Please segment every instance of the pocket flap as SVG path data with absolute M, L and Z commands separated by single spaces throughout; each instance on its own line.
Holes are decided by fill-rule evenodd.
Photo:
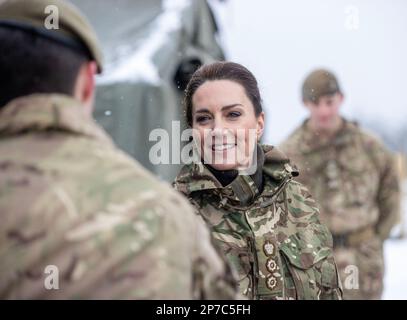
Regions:
M 326 258 L 331 254 L 331 250 L 314 232 L 314 231 L 309 232 L 305 231 L 298 232 L 290 236 L 281 244 L 280 249 L 288 259 L 291 264 L 298 268 L 303 269 L 308 269 L 320 261 Z

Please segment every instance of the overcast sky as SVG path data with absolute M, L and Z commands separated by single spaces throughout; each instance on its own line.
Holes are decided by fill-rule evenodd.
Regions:
M 356 0 L 352 1 L 336 0 L 287 0 L 283 1 L 271 0 L 229 0 L 224 3 L 214 0 L 214 7 L 222 30 L 221 39 L 226 50 L 228 59 L 244 64 L 254 73 L 258 80 L 263 97 L 267 120 L 266 143 L 277 144 L 307 116 L 300 99 L 300 91 L 302 80 L 306 74 L 316 67 L 326 67 L 335 72 L 338 76 L 346 97 L 343 113 L 361 121 L 377 119 L 393 129 L 407 123 L 407 1 L 403 0 Z

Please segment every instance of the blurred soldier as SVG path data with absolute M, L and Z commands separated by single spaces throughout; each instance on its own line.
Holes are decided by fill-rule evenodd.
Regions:
M 303 101 L 310 113 L 310 117 L 288 137 L 281 147 L 299 168 L 301 173 L 298 180 L 307 185 L 321 206 L 321 217 L 333 234 L 335 258 L 339 268 L 344 289 L 344 299 L 380 299 L 383 289 L 384 262 L 383 257 L 383 241 L 387 239 L 392 228 L 398 219 L 400 201 L 399 183 L 394 158 L 379 139 L 359 127 L 356 123 L 348 121 L 339 115 L 339 109 L 343 101 L 343 95 L 336 77 L 328 70 L 315 70 L 305 79 L 302 90 Z
M 210 298 L 215 299 L 235 297 L 235 286 L 228 267 L 212 245 L 209 233 L 188 204 L 168 186 L 158 181 L 144 169 L 116 147 L 105 133 L 92 119 L 94 88 L 94 75 L 102 69 L 100 48 L 95 35 L 87 21 L 75 7 L 61 0 L 7 0 L 0 3 L 0 211 L 1 220 L 0 237 L 0 298 L 7 299 L 32 298 L 193 299 Z

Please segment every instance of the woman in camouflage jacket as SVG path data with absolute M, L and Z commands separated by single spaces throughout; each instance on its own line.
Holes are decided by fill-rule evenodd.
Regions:
M 235 270 L 241 293 L 251 299 L 340 299 L 342 292 L 336 265 L 332 253 L 332 238 L 327 228 L 319 222 L 317 205 L 305 187 L 292 179 L 299 173 L 289 164 L 289 159 L 275 147 L 257 145 L 264 128 L 264 114 L 262 110 L 260 95 L 256 80 L 249 70 L 239 64 L 228 62 L 217 62 L 202 67 L 194 73 L 187 87 L 184 101 L 188 125 L 192 126 L 194 144 L 202 161 L 195 161 L 184 166 L 174 182 L 175 188 L 186 195 L 210 228 L 214 238 Z

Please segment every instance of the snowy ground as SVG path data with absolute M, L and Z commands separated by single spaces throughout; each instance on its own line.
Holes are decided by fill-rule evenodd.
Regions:
M 407 259 L 406 255 L 407 251 L 407 239 L 401 240 L 388 240 L 385 246 L 386 266 L 385 285 L 385 289 L 383 299 L 400 299 L 407 300 L 407 271 L 406 269 L 407 265 L 406 261 Z
M 400 299 L 407 300 L 407 238 L 400 240 L 388 240 L 385 245 L 385 249 L 386 267 L 384 299 Z M 404 221 L 407 221 L 407 181 L 404 182 L 404 201 L 403 205 L 404 213 Z M 407 226 L 404 224 L 405 235 L 407 236 Z

